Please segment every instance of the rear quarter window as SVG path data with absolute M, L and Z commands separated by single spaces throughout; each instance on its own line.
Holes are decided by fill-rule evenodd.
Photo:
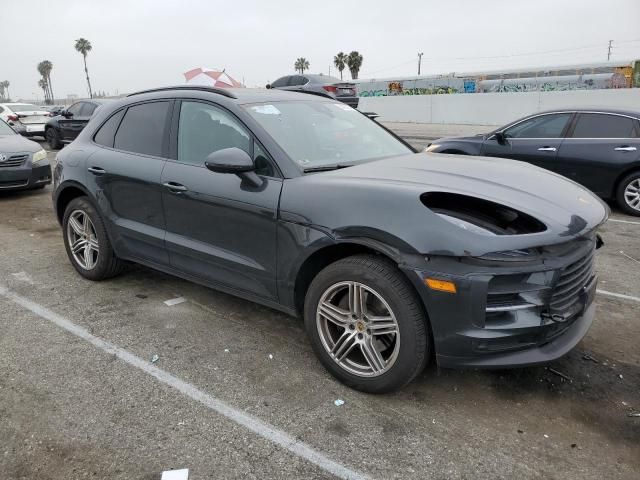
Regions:
M 574 138 L 635 138 L 638 136 L 636 130 L 635 121 L 631 118 L 619 115 L 599 114 L 594 114 L 588 113 L 586 114 L 579 114 L 574 129 L 572 136 Z
M 112 148 L 114 145 L 114 138 L 117 130 L 124 115 L 125 110 L 123 109 L 113 115 L 101 126 L 97 132 L 94 137 L 94 142 L 98 144 Z
M 163 143 L 169 110 L 170 102 L 166 101 L 160 101 L 141 104 L 132 106 L 128 108 L 117 131 L 114 141 L 114 148 L 131 152 L 154 156 L 162 156 L 163 152 Z

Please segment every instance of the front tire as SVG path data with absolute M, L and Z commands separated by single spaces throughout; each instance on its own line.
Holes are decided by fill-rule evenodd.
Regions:
M 429 344 L 427 321 L 420 300 L 407 279 L 391 261 L 373 255 L 357 255 L 340 260 L 323 269 L 311 283 L 305 299 L 304 316 L 305 326 L 315 352 L 323 364 L 332 375 L 349 387 L 369 393 L 383 393 L 396 390 L 406 385 L 423 370 L 429 360 Z
M 122 261 L 117 258 L 109 240 L 102 218 L 87 197 L 79 197 L 72 200 L 66 208 L 63 218 L 63 234 L 66 251 L 70 261 L 78 273 L 88 279 L 96 281 L 112 277 L 120 273 L 123 267 Z
M 625 213 L 636 216 L 640 216 L 640 171 L 636 171 L 626 176 L 619 184 L 616 194 L 616 199 L 618 204 Z
M 59 133 L 57 132 L 55 128 L 48 128 L 45 133 L 45 137 L 48 144 L 50 148 L 54 150 L 58 150 L 62 148 L 62 144 Z

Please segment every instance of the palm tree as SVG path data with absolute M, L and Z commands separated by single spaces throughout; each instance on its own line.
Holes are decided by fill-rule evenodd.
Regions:
M 80 38 L 76 40 L 75 47 L 76 50 L 83 55 L 85 73 L 89 91 L 90 98 L 93 98 L 93 94 L 92 91 L 86 62 L 86 58 L 89 51 L 91 51 L 92 47 L 91 43 L 86 39 Z
M 48 104 L 48 97 L 49 93 L 48 90 L 48 86 L 45 78 L 43 76 L 38 82 L 38 84 L 42 89 L 44 93 L 45 99 L 45 103 Z
M 37 65 L 37 71 L 40 73 L 42 82 L 39 82 L 39 85 L 46 88 L 45 92 L 45 104 L 50 104 L 50 90 L 48 80 L 47 69 L 48 65 L 43 61 Z
M 4 84 L 4 82 L 0 82 L 0 99 L 4 100 L 5 99 L 4 94 L 5 89 Z
M 52 87 L 51 76 L 50 76 L 53 66 L 51 62 L 47 60 L 44 60 L 38 64 L 38 70 L 45 79 L 48 86 L 49 94 L 49 98 L 53 104 L 55 102 L 55 97 L 53 93 Z
M 310 63 L 303 57 L 299 57 L 294 64 L 294 66 L 295 70 L 300 72 L 302 75 L 304 72 L 304 70 L 308 70 L 310 66 Z
M 9 101 L 10 101 L 10 95 L 9 90 L 10 82 L 7 80 L 6 80 L 2 82 L 4 89 L 6 92 L 6 100 Z
M 354 80 L 358 78 L 358 74 L 363 62 L 363 56 L 356 51 L 351 51 L 347 58 L 347 64 L 350 71 L 351 75 Z
M 343 71 L 345 68 L 348 56 L 343 52 L 340 52 L 334 56 L 334 63 L 335 67 L 339 70 L 340 74 L 340 78 L 342 81 L 343 77 Z

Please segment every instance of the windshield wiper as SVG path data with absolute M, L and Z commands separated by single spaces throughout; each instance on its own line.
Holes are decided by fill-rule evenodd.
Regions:
M 348 164 L 334 164 L 330 165 L 327 165 L 314 167 L 310 167 L 303 169 L 304 174 L 305 173 L 316 172 L 328 171 L 340 169 L 349 167 L 354 165 Z

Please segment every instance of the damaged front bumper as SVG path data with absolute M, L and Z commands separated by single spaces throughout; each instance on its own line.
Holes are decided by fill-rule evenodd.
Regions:
M 595 307 L 593 303 L 597 282 L 594 270 L 595 250 L 601 243 L 594 233 L 586 237 L 563 244 L 536 249 L 533 255 L 528 252 L 518 252 L 514 257 L 468 258 L 437 256 L 428 258 L 424 268 L 404 268 L 420 294 L 430 321 L 438 364 L 445 367 L 509 368 L 550 362 L 566 354 L 583 338 L 593 321 Z M 428 277 L 452 282 L 456 285 L 455 293 L 436 291 L 424 286 Z

